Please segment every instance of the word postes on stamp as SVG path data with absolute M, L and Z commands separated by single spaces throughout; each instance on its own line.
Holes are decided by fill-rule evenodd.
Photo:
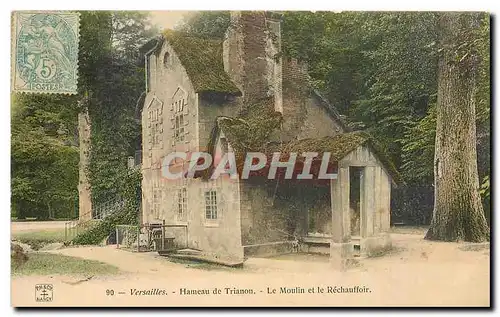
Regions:
M 77 94 L 78 62 L 79 18 L 79 13 L 69 12 L 30 12 L 18 11 L 13 13 L 12 64 L 12 90 L 16 92 L 39 93 L 54 93 Z

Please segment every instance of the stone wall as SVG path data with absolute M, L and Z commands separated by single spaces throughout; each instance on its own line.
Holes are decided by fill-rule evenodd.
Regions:
M 142 167 L 143 179 L 142 183 L 143 201 L 143 222 L 160 221 L 167 212 L 166 204 L 171 203 L 166 194 L 174 186 L 171 181 L 163 178 L 161 172 L 162 159 L 168 154 L 175 151 L 186 151 L 198 148 L 197 128 L 198 102 L 198 95 L 195 91 L 185 70 L 171 46 L 165 41 L 160 49 L 155 53 L 149 56 L 150 72 L 150 77 L 149 87 L 142 112 L 142 147 L 143 152 Z M 180 99 L 185 99 L 184 114 L 184 128 L 186 132 L 184 141 L 173 142 L 174 134 L 175 111 L 173 103 Z
M 272 20 L 266 19 L 265 12 L 255 11 L 233 12 L 231 14 L 231 22 L 225 36 L 224 47 L 224 61 L 225 69 L 228 73 L 235 84 L 242 90 L 244 98 L 244 105 L 250 105 L 257 100 L 268 97 L 275 96 L 275 100 L 280 102 L 281 80 L 281 62 L 276 58 L 281 49 L 281 43 L 279 23 Z
M 331 233 L 331 215 L 330 192 L 329 187 L 314 187 L 306 183 L 302 184 L 297 183 L 293 180 L 281 180 L 277 186 L 275 180 L 260 181 L 250 180 L 240 182 L 242 242 L 244 246 L 259 244 L 270 244 L 265 248 L 267 252 L 274 248 L 277 253 L 282 246 L 272 243 L 292 240 L 296 237 L 307 235 L 309 231 L 327 234 Z
M 142 113 L 143 157 L 142 171 L 143 175 L 142 187 L 143 203 L 143 222 L 147 223 L 164 221 L 168 225 L 176 225 L 187 226 L 187 234 L 185 228 L 166 228 L 166 234 L 175 237 L 178 247 L 187 247 L 200 250 L 207 256 L 217 259 L 237 261 L 243 259 L 243 251 L 241 245 L 239 214 L 239 182 L 221 178 L 215 181 L 196 179 L 173 180 L 164 178 L 161 173 L 162 159 L 168 154 L 175 151 L 183 152 L 204 150 L 217 116 L 224 115 L 235 115 L 238 110 L 237 102 L 219 102 L 201 97 L 195 91 L 185 70 L 168 42 L 164 42 L 162 47 L 157 53 L 150 56 L 151 71 L 149 88 Z M 175 109 L 175 102 L 185 101 L 183 108 L 185 136 L 183 141 L 174 141 Z M 205 212 L 205 191 L 216 190 L 218 215 L 217 219 L 207 219 Z M 184 215 L 179 214 L 178 195 L 181 189 L 186 188 L 187 208 Z M 160 140 L 154 139 L 160 134 Z M 153 127 L 159 127 L 153 132 Z
M 227 261 L 234 261 L 238 262 L 243 260 L 243 249 L 241 243 L 240 200 L 239 179 L 230 179 L 229 175 L 223 175 L 216 180 L 192 179 L 188 180 L 189 185 L 188 202 L 188 214 L 187 221 L 189 232 L 189 247 L 195 249 L 201 250 L 206 256 Z M 206 212 L 205 192 L 215 190 L 217 197 L 217 219 L 207 219 Z M 222 152 L 222 148 L 220 140 L 215 145 L 215 157 L 220 157 Z M 232 150 L 229 146 L 228 150 Z
M 242 181 L 240 185 L 241 209 L 241 219 L 242 241 L 242 245 L 250 245 L 290 240 L 290 235 L 294 233 L 290 231 L 290 223 L 288 222 L 289 210 L 285 205 L 275 201 L 273 184 L 269 181 L 265 186 L 263 182 L 256 182 Z
M 198 122 L 199 144 L 200 148 L 202 151 L 206 149 L 213 129 L 215 126 L 217 117 L 220 116 L 236 117 L 241 109 L 241 98 L 237 98 L 233 101 L 219 102 L 206 98 L 200 98 L 199 103 L 198 112 L 199 110 Z
M 293 59 L 283 57 L 281 49 L 281 21 L 267 18 L 264 12 L 252 11 L 244 11 L 242 12 L 231 12 L 231 22 L 225 36 L 224 45 L 224 67 L 235 84 L 242 90 L 244 97 L 238 102 L 241 108 L 251 105 L 254 100 L 274 96 L 274 110 L 283 113 L 284 120 L 281 140 L 286 141 L 293 139 L 309 138 L 335 135 L 343 130 L 336 121 L 331 118 L 329 113 L 317 98 L 313 96 L 310 85 L 310 81 L 306 65 Z

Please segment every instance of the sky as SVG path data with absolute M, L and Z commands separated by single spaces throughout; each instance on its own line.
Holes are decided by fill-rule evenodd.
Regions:
M 181 22 L 184 15 L 191 11 L 150 11 L 152 19 L 152 23 L 157 25 L 162 29 L 172 29 L 177 23 Z

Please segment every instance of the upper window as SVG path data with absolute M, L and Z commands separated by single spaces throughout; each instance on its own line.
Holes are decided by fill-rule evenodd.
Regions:
M 163 129 L 163 119 L 162 110 L 163 106 L 162 103 L 155 99 L 154 98 L 149 109 L 148 114 L 148 121 L 149 119 L 148 125 L 149 131 L 150 141 L 153 147 L 161 146 L 162 141 Z
M 184 109 L 185 105 L 186 107 L 186 103 L 185 99 L 181 99 L 175 102 L 174 103 L 174 109 L 175 113 L 183 113 Z
M 168 52 L 167 51 L 164 55 L 163 59 L 163 63 L 164 67 L 168 67 L 170 63 L 170 53 Z
M 175 119 L 175 126 L 174 128 L 175 132 L 174 136 L 176 141 L 184 141 L 185 130 L 184 127 L 184 115 L 182 114 L 176 114 Z
M 177 141 L 184 141 L 185 139 L 186 129 L 185 130 L 186 120 L 185 111 L 186 103 L 185 99 L 181 99 L 173 103 L 174 115 L 174 139 Z
M 213 220 L 217 219 L 218 218 L 217 199 L 217 193 L 215 190 L 205 191 L 205 211 L 206 219 Z

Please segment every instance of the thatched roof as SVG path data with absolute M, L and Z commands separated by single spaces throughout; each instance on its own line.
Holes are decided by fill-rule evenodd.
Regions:
M 226 117 L 219 117 L 217 120 L 217 126 L 220 126 L 234 149 L 242 152 L 250 150 L 259 151 L 263 150 L 263 146 L 269 141 L 272 133 L 281 127 L 282 119 L 282 113 L 274 111 L 274 101 L 273 98 L 262 99 L 246 107 L 238 118 Z
M 318 152 L 320 157 L 321 157 L 324 152 L 330 152 L 330 162 L 338 162 L 360 146 L 366 146 L 373 152 L 396 183 L 402 182 L 401 176 L 395 167 L 391 159 L 387 156 L 378 143 L 370 134 L 362 131 L 356 131 L 354 132 L 348 132 L 339 134 L 332 137 L 329 136 L 320 138 L 311 138 L 299 140 L 295 140 L 283 145 L 281 149 L 281 153 L 290 153 L 294 152 L 298 153 L 309 152 Z
M 321 154 L 325 152 L 330 152 L 330 161 L 338 161 L 344 158 L 351 152 L 368 141 L 372 137 L 364 132 L 359 131 L 353 132 L 339 134 L 332 137 L 329 136 L 320 138 L 310 138 L 298 140 L 294 140 L 282 146 L 282 151 L 286 153 L 297 152 L 297 153 L 310 152 L 317 152 Z
M 259 109 L 260 115 L 253 115 L 249 117 L 242 116 L 238 118 L 224 117 L 219 117 L 210 142 L 209 150 L 213 155 L 213 146 L 221 129 L 235 153 L 237 163 L 239 171 L 247 152 L 259 152 L 266 153 L 270 159 L 273 152 L 281 152 L 281 158 L 286 159 L 289 154 L 294 152 L 300 154 L 297 158 L 297 163 L 302 163 L 300 153 L 309 152 L 318 152 L 318 158 L 316 161 L 320 161 L 324 152 L 330 152 L 330 163 L 336 165 L 336 163 L 361 146 L 367 146 L 375 155 L 392 178 L 395 183 L 399 183 L 403 182 L 401 176 L 390 159 L 384 152 L 375 139 L 368 133 L 360 131 L 342 133 L 334 136 L 328 136 L 320 138 L 311 138 L 299 140 L 294 140 L 286 143 L 270 142 L 269 137 L 274 131 L 280 127 L 281 121 L 281 115 L 267 108 L 263 104 L 254 108 Z
M 203 39 L 191 36 L 185 33 L 169 30 L 163 32 L 163 36 L 172 47 L 179 58 L 187 73 L 193 85 L 196 92 L 209 92 L 224 93 L 234 95 L 241 95 L 240 91 L 231 80 L 224 69 L 223 62 L 223 49 L 222 42 L 218 40 L 213 40 Z

